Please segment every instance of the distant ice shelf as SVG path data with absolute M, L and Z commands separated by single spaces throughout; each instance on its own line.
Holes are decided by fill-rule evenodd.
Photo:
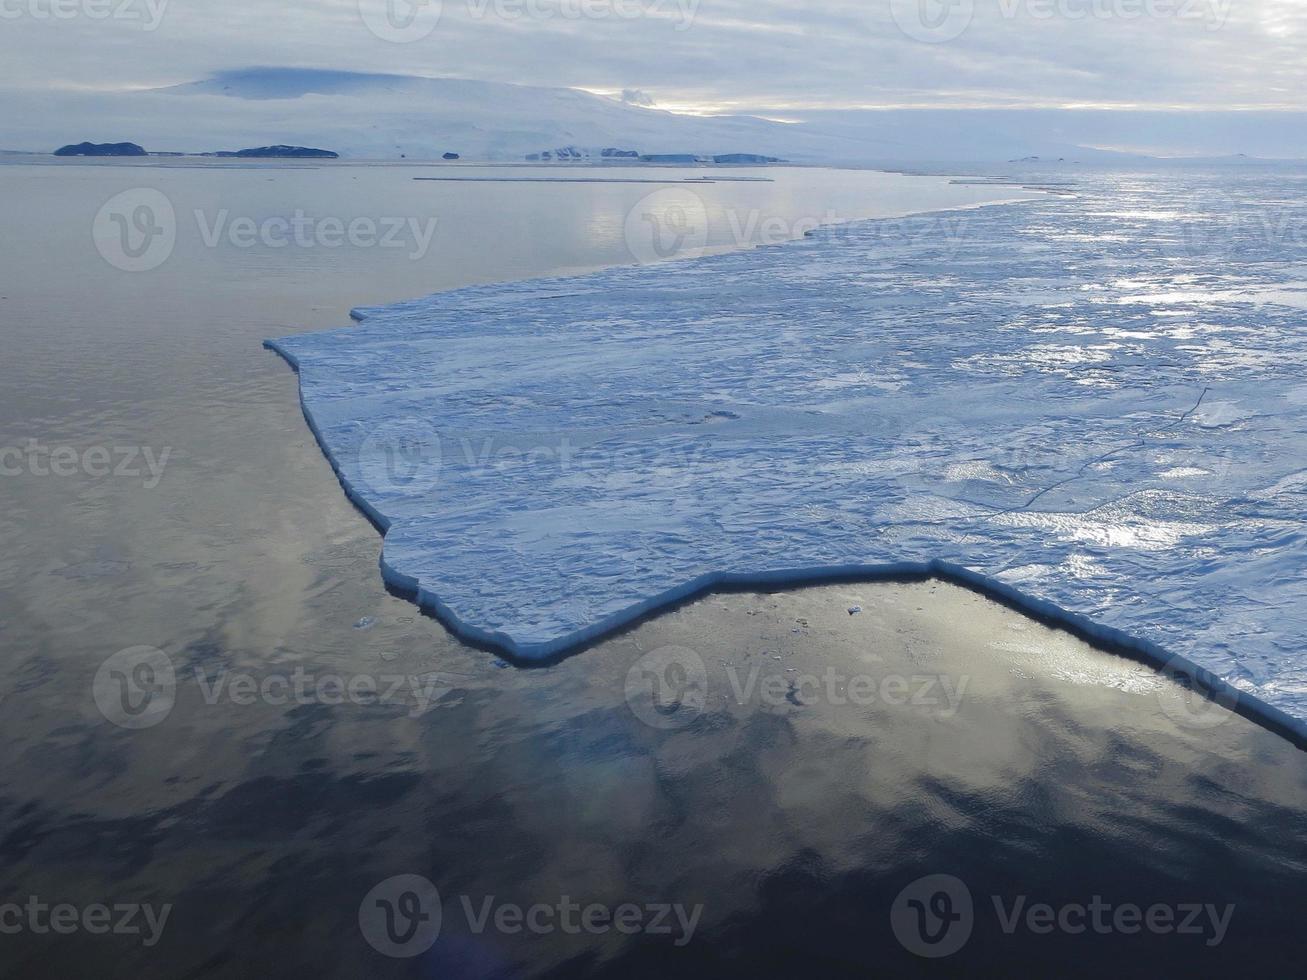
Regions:
M 802 241 L 682 262 L 470 289 L 358 312 L 359 326 L 268 342 L 298 369 L 305 414 L 350 495 L 384 531 L 383 573 L 462 635 L 526 659 L 549 658 L 713 583 L 796 583 L 849 574 L 935 571 L 972 582 L 1104 638 L 1207 671 L 1301 734 L 1307 730 L 1307 336 L 1306 332 L 1307 183 L 1300 175 L 1178 174 L 1084 175 L 1074 193 L 1013 205 L 824 228 Z

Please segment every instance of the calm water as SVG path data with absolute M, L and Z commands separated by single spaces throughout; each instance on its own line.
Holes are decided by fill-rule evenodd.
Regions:
M 1307 769 L 1303 754 L 1237 716 L 1207 713 L 1148 671 L 947 585 L 914 583 L 706 597 L 546 670 L 518 671 L 458 642 L 379 582 L 377 533 L 347 503 L 300 416 L 294 377 L 261 339 L 345 322 L 348 309 L 470 283 L 578 270 L 649 257 L 631 244 L 627 215 L 650 193 L 671 209 L 685 204 L 685 185 L 413 182 L 421 167 L 49 165 L 0 166 L 3 449 L 15 449 L 0 480 L 0 734 L 0 971 L 7 975 L 244 976 L 732 975 L 768 971 L 897 976 L 1024 963 L 1046 972 L 1197 973 L 1298 967 L 1307 841 Z M 886 215 L 1016 196 L 1013 191 L 867 173 L 778 169 L 730 173 L 774 180 L 693 185 L 715 248 L 800 234 L 812 221 Z M 117 194 L 161 192 L 176 214 L 175 247 L 156 269 L 129 273 L 103 257 L 92 236 L 98 211 Z M 1205 911 L 1185 930 L 1041 931 L 1013 907 L 1088 905 L 1097 895 L 1110 906 L 1212 907 L 1223 929 Z M 160 650 L 176 676 L 164 717 L 124 713 L 105 701 L 105 658 L 142 645 Z M 96 921 L 53 933 L 23 905 L 171 907 L 160 931 L 98 933 Z M 912 953 L 913 906 L 964 916 L 955 883 L 912 884 L 930 873 L 963 881 L 973 904 L 968 942 L 946 960 Z M 327 246 L 322 219 L 369 220 L 399 243 Z M 258 239 L 269 218 L 295 221 L 302 211 L 309 245 Z M 630 936 L 605 921 L 622 906 Z M 657 171 L 675 181 L 701 172 Z

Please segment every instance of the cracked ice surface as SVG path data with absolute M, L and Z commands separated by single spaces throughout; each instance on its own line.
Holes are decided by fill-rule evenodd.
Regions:
M 780 573 L 945 561 L 1078 618 L 1187 657 L 1297 718 L 1307 720 L 1307 371 L 1307 177 L 1297 171 L 1078 175 L 1073 194 L 971 211 L 825 229 L 802 241 L 687 262 L 464 290 L 363 312 L 359 327 L 287 338 L 274 345 L 298 366 L 306 411 L 351 494 L 385 526 L 384 567 L 460 630 L 528 657 L 546 655 L 669 600 L 714 573 Z

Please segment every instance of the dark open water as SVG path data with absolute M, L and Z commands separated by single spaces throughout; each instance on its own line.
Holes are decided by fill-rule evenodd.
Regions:
M 546 670 L 519 671 L 457 641 L 380 585 L 377 534 L 346 502 L 298 412 L 294 376 L 258 343 L 265 337 L 341 323 L 347 308 L 466 283 L 621 262 L 621 217 L 649 187 L 412 184 L 401 168 L 180 169 L 0 167 L 5 233 L 0 252 L 4 448 L 21 448 L 17 473 L 0 477 L 0 736 L 0 973 L 6 976 L 649 976 L 998 974 L 1295 975 L 1306 952 L 1307 756 L 1242 718 L 1195 702 L 1154 673 L 948 585 L 914 583 L 706 597 Z M 444 222 L 421 260 L 403 250 L 205 247 L 190 214 L 283 215 L 299 205 L 344 219 L 437 216 Z M 896 190 L 880 175 L 776 171 L 777 184 L 697 189 L 728 209 L 763 208 L 786 219 L 884 213 Z M 180 215 L 176 252 L 156 270 L 130 274 L 103 261 L 90 238 L 96 211 L 116 192 L 162 187 Z M 901 211 L 961 202 L 934 186 L 901 199 Z

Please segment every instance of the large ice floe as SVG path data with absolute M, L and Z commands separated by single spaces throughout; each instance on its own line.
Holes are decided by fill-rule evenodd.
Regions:
M 1103 638 L 1127 642 L 1151 658 L 1193 662 L 1255 700 L 1283 725 L 1307 731 L 1307 266 L 1307 179 L 1301 172 L 1224 170 L 1205 173 L 1078 174 L 1072 193 L 970 211 L 824 228 L 800 241 L 707 258 L 558 279 L 471 288 L 357 313 L 360 325 L 269 342 L 298 369 L 305 413 L 350 495 L 384 530 L 383 573 L 462 635 L 526 659 L 548 658 L 716 582 L 799 583 L 847 573 L 940 572 L 971 581 Z

